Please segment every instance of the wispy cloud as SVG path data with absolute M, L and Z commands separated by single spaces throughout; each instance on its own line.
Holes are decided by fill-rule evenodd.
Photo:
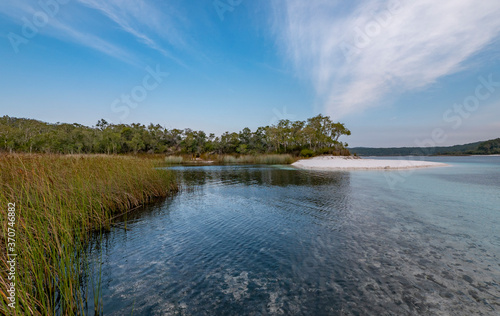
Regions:
M 68 40 L 88 47 L 96 50 L 127 63 L 132 65 L 139 66 L 139 64 L 135 57 L 125 50 L 99 37 L 89 33 L 80 31 L 72 27 L 68 24 L 63 23 L 56 21 L 52 24 L 52 28 L 57 31 L 56 37 L 62 37 Z
M 318 95 L 328 114 L 338 117 L 378 105 L 390 94 L 406 92 L 427 87 L 442 77 L 465 69 L 465 62 L 497 39 L 500 32 L 500 2 L 492 0 L 478 2 L 474 0 L 426 0 L 412 1 L 366 0 L 347 5 L 342 1 L 319 0 L 305 2 L 301 0 L 288 0 L 276 5 L 277 18 L 276 31 L 287 55 L 294 64 L 297 71 L 312 80 Z
M 38 33 L 83 45 L 132 64 L 138 64 L 138 60 L 134 56 L 133 45 L 123 46 L 112 38 L 106 38 L 101 30 L 104 25 L 109 30 L 113 28 L 108 25 L 117 26 L 123 31 L 131 35 L 141 44 L 156 51 L 180 65 L 185 66 L 183 62 L 172 53 L 173 50 L 187 50 L 186 37 L 182 35 L 186 22 L 176 10 L 166 4 L 162 4 L 141 0 L 134 1 L 130 0 L 110 0 L 106 1 L 88 0 L 76 0 L 63 4 L 59 4 L 55 16 L 49 17 L 48 22 L 44 27 L 37 29 Z M 21 26 L 17 33 L 21 33 L 21 27 L 25 24 L 23 18 L 32 21 L 34 14 L 45 14 L 42 7 L 36 0 L 20 1 L 8 0 L 4 3 L 0 3 L 0 14 L 7 16 Z M 101 14 L 105 19 L 99 21 L 92 12 Z
M 48 21 L 41 27 L 35 27 L 36 33 L 28 38 L 31 39 L 38 34 L 44 35 L 85 46 L 127 63 L 138 66 L 138 62 L 133 55 L 121 47 L 110 42 L 91 32 L 80 29 L 71 22 L 71 16 L 67 14 L 65 5 L 58 5 L 58 7 L 51 16 L 47 15 L 45 11 L 34 1 L 23 2 L 15 1 L 8 1 L 0 5 L 0 13 L 8 17 L 19 25 L 19 29 L 12 29 L 9 31 L 19 36 L 24 37 L 23 29 L 28 21 L 32 23 L 33 17 L 36 14 L 46 15 Z
M 152 34 L 160 36 L 164 38 L 173 46 L 184 46 L 185 44 L 181 37 L 175 32 L 172 21 L 172 17 L 163 15 L 160 9 L 152 7 L 147 1 L 113 0 L 106 1 L 88 0 L 79 0 L 77 1 L 91 8 L 99 11 L 122 28 L 126 32 L 134 36 L 138 41 L 159 52 L 166 57 L 171 59 L 180 64 L 183 63 L 176 57 L 160 43 L 151 36 L 139 30 L 147 28 Z M 159 27 L 159 21 L 162 21 L 163 26 Z

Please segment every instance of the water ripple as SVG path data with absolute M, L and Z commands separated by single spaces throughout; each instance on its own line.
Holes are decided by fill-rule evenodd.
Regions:
M 177 168 L 184 190 L 175 197 L 131 215 L 122 223 L 101 241 L 97 240 L 90 253 L 99 262 L 102 255 L 103 302 L 106 315 L 136 314 L 141 315 L 462 315 L 497 315 L 500 311 L 500 241 L 497 232 L 500 215 L 495 207 L 498 197 L 490 195 L 491 177 L 486 185 L 473 182 L 468 184 L 469 195 L 476 191 L 480 199 L 474 200 L 474 208 L 459 192 L 470 173 L 478 170 L 476 164 L 473 171 L 463 167 L 464 178 L 431 173 L 452 171 L 418 171 L 400 188 L 393 190 L 383 185 L 384 173 L 363 172 L 315 172 L 269 167 L 211 167 Z

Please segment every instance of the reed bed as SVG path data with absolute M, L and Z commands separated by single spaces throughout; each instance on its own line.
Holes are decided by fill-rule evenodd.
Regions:
M 99 303 L 98 298 L 88 298 L 82 289 L 86 268 L 83 250 L 88 241 L 89 233 L 95 230 L 109 229 L 113 217 L 119 214 L 157 198 L 166 196 L 177 189 L 175 177 L 170 171 L 154 169 L 155 161 L 130 157 L 95 155 L 74 155 L 70 156 L 14 154 L 15 155 L 0 155 L 0 245 L 0 315 L 83 315 L 87 313 L 85 308 L 86 300 L 94 300 Z M 16 220 L 15 225 L 16 235 L 15 248 L 18 255 L 16 261 L 16 309 L 9 307 L 7 288 L 8 283 L 13 282 L 7 279 L 8 266 L 6 253 L 8 224 L 7 217 L 7 203 L 16 203 Z M 99 284 L 95 289 L 98 296 Z
M 168 164 L 182 164 L 184 160 L 185 159 L 181 156 L 169 156 L 165 157 L 165 163 Z
M 167 165 L 178 164 L 210 163 L 223 164 L 290 164 L 298 160 L 291 155 L 287 154 L 265 154 L 263 155 L 204 155 L 200 158 L 193 159 L 192 157 L 186 156 L 167 156 L 164 161 Z
M 236 157 L 237 156 L 226 155 L 217 157 L 216 161 L 220 163 L 235 164 L 292 164 L 295 160 L 291 155 L 285 154 L 270 154 L 268 155 L 243 155 Z

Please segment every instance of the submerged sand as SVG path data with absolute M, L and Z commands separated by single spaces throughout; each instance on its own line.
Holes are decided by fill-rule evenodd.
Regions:
M 434 162 L 413 160 L 403 159 L 395 160 L 365 159 L 357 157 L 322 156 L 308 159 L 300 160 L 292 164 L 292 166 L 303 169 L 326 170 L 360 170 L 383 169 L 406 169 L 432 167 L 441 167 L 448 166 L 447 164 Z

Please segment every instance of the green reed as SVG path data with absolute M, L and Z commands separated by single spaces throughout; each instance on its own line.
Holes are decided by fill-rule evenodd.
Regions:
M 298 160 L 291 155 L 287 154 L 259 154 L 257 155 L 204 155 L 200 158 L 194 159 L 189 156 L 169 156 L 165 157 L 164 161 L 166 165 L 179 164 L 184 164 L 205 163 L 209 162 L 219 164 L 290 164 Z
M 100 298 L 87 298 L 82 288 L 83 276 L 87 273 L 86 264 L 82 254 L 90 233 L 94 230 L 109 230 L 113 217 L 137 206 L 147 203 L 156 198 L 164 197 L 177 190 L 177 186 L 174 175 L 169 171 L 155 169 L 155 161 L 127 156 L 83 155 L 43 155 L 9 154 L 0 156 L 0 314 L 13 315 L 67 315 L 86 314 L 85 302 L 90 299 L 95 299 L 98 303 Z M 9 307 L 7 285 L 11 282 L 7 278 L 8 265 L 6 252 L 7 240 L 7 203 L 15 203 L 16 207 L 16 251 L 18 255 L 16 261 L 16 309 Z M 101 289 L 98 283 L 96 294 Z

